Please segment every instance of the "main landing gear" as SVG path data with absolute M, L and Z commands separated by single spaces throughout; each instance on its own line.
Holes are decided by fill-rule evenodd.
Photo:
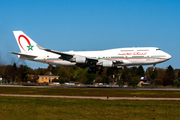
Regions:
M 96 74 L 97 68 L 96 67 L 93 67 L 89 68 L 87 72 L 89 73 L 93 73 Z

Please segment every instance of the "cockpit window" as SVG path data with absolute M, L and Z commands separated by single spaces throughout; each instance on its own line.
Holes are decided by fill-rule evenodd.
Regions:
M 160 50 L 162 49 L 156 49 L 156 51 Z

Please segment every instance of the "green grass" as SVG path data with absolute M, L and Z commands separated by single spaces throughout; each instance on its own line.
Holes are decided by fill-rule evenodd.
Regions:
M 33 119 L 40 120 L 50 120 L 48 119 L 57 120 L 61 119 L 66 120 L 101 120 L 105 120 L 109 119 L 113 120 L 117 119 L 137 120 L 155 119 L 162 120 L 178 120 L 180 117 L 180 101 L 127 101 L 123 100 L 119 101 L 113 100 L 115 101 L 107 100 L 96 100 L 74 99 L 68 99 L 46 98 L 33 98 L 13 97 L 0 97 L 0 120 L 35 120 Z
M 93 120 L 121 119 L 121 120 L 125 119 L 130 120 L 134 119 L 139 120 L 153 119 L 164 120 L 170 120 L 168 119 L 178 120 L 180 117 L 180 101 L 141 101 L 119 100 L 103 100 L 81 99 L 70 99 L 48 98 L 41 98 L 19 97 L 0 97 L 0 120 L 35 120 L 33 119 L 40 120 L 50 120 L 48 119 L 57 120 L 90 120 L 95 119 Z M 71 88 L 38 88 L 4 87 L 0 87 L 0 94 L 28 94 L 33 95 L 31 94 L 40 95 L 61 95 L 92 96 L 103 96 L 126 97 L 132 97 L 135 95 L 138 97 L 163 97 L 180 98 L 180 91 L 169 91 L 163 90 L 165 91 L 153 90 L 135 90 L 113 89 L 93 89 Z
M 36 88 L 26 87 L 28 88 L 20 87 L 0 87 L 0 94 L 23 94 L 46 95 L 60 95 L 77 96 L 102 96 L 119 97 L 134 97 L 134 96 L 138 97 L 142 97 L 167 98 L 180 98 L 180 91 L 175 91 L 169 90 L 171 91 L 165 90 L 140 90 L 122 89 L 97 89 L 95 88 L 91 89 L 85 88 L 87 89 L 81 88 Z

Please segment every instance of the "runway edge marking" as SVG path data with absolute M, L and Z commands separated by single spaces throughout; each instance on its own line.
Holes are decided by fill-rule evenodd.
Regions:
M 0 96 L 9 97 L 27 97 L 42 98 L 63 98 L 78 99 L 93 99 L 108 100 L 144 100 L 151 101 L 149 100 L 156 101 L 180 101 L 180 98 L 149 98 L 133 97 L 107 97 L 103 96 L 105 97 L 88 96 L 63 96 L 59 95 L 61 96 L 49 95 L 30 95 L 14 94 L 0 94 Z

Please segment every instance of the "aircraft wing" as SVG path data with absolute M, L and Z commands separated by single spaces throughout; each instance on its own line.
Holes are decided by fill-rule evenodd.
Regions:
M 73 54 L 69 54 L 65 53 L 52 50 L 48 49 L 44 49 L 45 51 L 53 53 L 60 55 L 61 55 L 60 59 L 61 58 L 65 60 L 68 60 L 72 58 L 74 55 Z
M 67 53 L 61 52 L 56 51 L 48 49 L 44 49 L 45 51 L 53 53 L 60 55 L 62 56 L 60 58 L 64 60 L 70 61 L 74 60 L 72 59 L 77 56 L 78 57 L 86 57 L 87 60 L 91 62 L 96 62 L 94 63 L 98 62 L 98 59 L 96 58 L 94 58 L 83 56 L 78 55 L 74 54 Z
M 30 55 L 21 53 L 10 52 L 8 53 L 19 55 L 23 57 L 30 58 L 35 58 L 39 56 Z
M 127 60 L 118 60 L 118 61 L 116 60 L 114 61 L 106 59 L 107 60 L 103 60 L 96 58 L 88 57 L 69 53 L 60 52 L 48 49 L 44 49 L 45 51 L 53 53 L 61 56 L 60 59 L 66 60 L 71 62 L 75 62 L 78 64 L 76 65 L 83 66 L 97 65 L 105 67 L 112 67 L 113 65 L 113 64 L 117 66 L 119 65 L 119 66 L 125 63 L 127 63 L 127 64 L 131 62 Z M 79 60 L 81 59 L 82 60 L 86 59 L 87 61 L 88 62 L 83 62 L 81 63 L 77 62 L 77 58 Z

